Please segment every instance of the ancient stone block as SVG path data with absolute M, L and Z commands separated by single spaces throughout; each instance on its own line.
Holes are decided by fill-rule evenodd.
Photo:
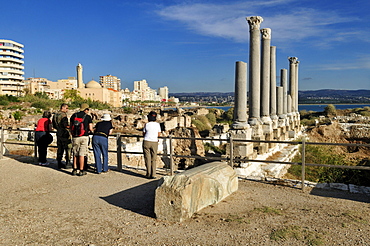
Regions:
M 238 178 L 234 170 L 224 162 L 214 162 L 202 165 L 172 176 L 166 176 L 161 179 L 155 195 L 155 212 L 157 219 L 178 222 L 184 221 L 192 216 L 196 212 L 207 206 L 218 203 L 226 197 L 238 189 Z

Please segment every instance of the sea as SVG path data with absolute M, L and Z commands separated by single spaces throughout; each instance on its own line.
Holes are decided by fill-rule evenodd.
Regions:
M 301 104 L 303 105 L 298 105 L 298 109 L 299 111 L 303 110 L 310 111 L 319 112 L 323 112 L 325 108 L 328 104 Z M 370 107 L 370 104 L 335 104 L 333 105 L 337 108 L 335 109 L 350 109 L 359 108 Z M 226 111 L 231 108 L 230 107 L 230 106 L 207 106 L 207 108 L 214 108 L 221 109 L 225 111 Z M 185 108 L 193 108 L 191 107 L 182 107 Z

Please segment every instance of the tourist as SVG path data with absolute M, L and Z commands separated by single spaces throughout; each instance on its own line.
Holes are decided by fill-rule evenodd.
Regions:
M 38 120 L 37 125 L 35 131 L 35 138 L 38 148 L 38 157 L 39 165 L 46 166 L 50 165 L 49 164 L 46 159 L 47 153 L 47 148 L 49 144 L 53 141 L 53 138 L 50 132 L 52 129 L 52 124 L 50 119 L 52 114 L 48 111 L 44 111 L 42 118 Z
M 95 127 L 94 134 L 92 141 L 94 155 L 95 161 L 96 173 L 99 174 L 102 172 L 108 172 L 108 136 L 112 133 L 113 129 L 112 123 L 111 120 L 111 116 L 108 114 L 104 114 L 100 122 L 97 123 Z
M 93 131 L 92 124 L 92 118 L 88 115 L 89 111 L 89 104 L 83 103 L 80 108 L 80 111 L 72 115 L 70 121 L 70 129 L 72 136 L 72 141 L 73 163 L 73 168 L 72 175 L 82 176 L 87 174 L 84 169 L 85 163 L 85 156 L 87 157 L 88 153 L 89 133 Z
M 57 155 L 58 169 L 70 167 L 70 161 L 72 144 L 71 137 L 69 129 L 69 123 L 67 115 L 68 109 L 68 104 L 63 103 L 60 108 L 60 110 L 56 113 L 54 115 L 52 123 L 53 123 L 53 127 L 57 130 Z M 63 164 L 62 161 L 63 155 L 65 151 L 65 156 L 66 164 Z
M 150 179 L 154 179 L 156 174 L 156 159 L 157 155 L 158 143 L 159 142 L 158 137 L 160 136 L 161 130 L 160 124 L 156 121 L 157 113 L 153 111 L 151 111 L 148 115 L 148 123 L 146 123 L 143 129 L 144 140 L 143 141 L 143 147 L 144 159 L 147 171 L 146 172 L 146 177 Z

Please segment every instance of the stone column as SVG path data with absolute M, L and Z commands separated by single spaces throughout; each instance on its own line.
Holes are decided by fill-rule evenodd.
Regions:
M 284 90 L 283 92 L 284 88 L 282 86 L 278 86 L 276 87 L 277 101 L 277 113 L 279 117 L 279 118 L 283 118 L 283 109 L 284 103 L 283 98 L 285 97 L 283 96 Z
M 239 62 L 236 62 L 235 75 L 235 98 L 234 117 L 232 127 L 234 129 L 244 129 L 249 128 L 249 124 L 247 122 L 247 72 L 246 63 L 241 61 L 237 61 Z
M 287 115 L 290 116 L 292 111 L 292 98 L 290 94 L 289 94 L 287 98 L 288 99 L 287 102 Z
M 235 98 L 234 117 L 232 127 L 229 131 L 230 135 L 233 139 L 244 140 L 250 140 L 252 135 L 252 130 L 247 122 L 247 70 L 246 63 L 239 61 L 236 62 L 235 79 Z M 234 142 L 233 147 L 233 153 L 234 157 L 244 158 L 245 157 L 251 157 L 253 154 L 253 143 L 247 142 Z M 227 147 L 227 156 L 230 156 L 230 145 L 228 142 Z
M 285 139 L 285 135 L 286 129 L 285 130 L 286 122 L 286 118 L 284 114 L 283 113 L 283 108 L 284 104 L 283 97 L 284 99 L 283 92 L 284 94 L 284 89 L 282 86 L 278 86 L 276 87 L 277 101 L 277 115 L 279 116 L 277 120 L 272 120 L 277 122 L 277 126 L 275 130 L 274 128 L 275 134 L 275 139 L 278 140 L 283 140 Z
M 255 125 L 259 124 L 260 116 L 260 25 L 264 19 L 259 16 L 246 17 L 246 19 L 250 28 L 250 36 L 249 59 L 249 120 L 249 124 Z
M 298 70 L 299 62 L 297 59 L 295 66 L 295 76 L 296 74 L 295 82 L 297 95 L 296 98 L 296 103 L 295 101 L 296 107 L 296 112 L 299 113 L 299 109 L 298 106 L 299 102 L 298 98 L 299 100 L 298 86 L 299 82 L 298 84 Z
M 277 105 L 276 96 L 277 92 L 276 85 L 276 46 L 271 46 L 270 49 L 270 111 L 271 119 L 274 120 L 278 118 L 276 114 L 277 112 Z
M 271 33 L 271 29 L 269 28 L 263 28 L 265 29 L 261 29 L 262 39 L 262 48 L 261 71 L 261 112 L 262 122 L 265 123 L 271 123 L 270 112 L 270 60 L 271 62 L 270 55 Z
M 76 68 L 77 72 L 77 88 L 84 88 L 83 81 L 83 77 L 82 73 L 83 69 L 82 65 L 79 63 Z
M 298 94 L 296 82 L 296 69 L 297 57 L 289 57 L 288 59 L 290 63 L 289 72 L 289 92 L 292 98 L 291 107 L 291 112 L 293 113 L 297 112 L 297 107 L 296 103 L 298 95 L 296 94 Z
M 288 111 L 288 106 L 287 108 L 288 101 L 287 103 L 288 98 L 288 94 L 287 79 L 287 69 L 281 69 L 281 75 L 280 77 L 281 85 L 283 88 L 283 114 L 286 115 Z

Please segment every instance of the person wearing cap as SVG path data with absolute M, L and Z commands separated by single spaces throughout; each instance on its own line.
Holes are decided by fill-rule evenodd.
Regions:
M 88 155 L 89 133 L 93 131 L 92 119 L 90 115 L 88 115 L 89 111 L 89 104 L 83 103 L 80 107 L 80 111 L 73 114 L 70 119 L 70 125 L 73 125 L 75 118 L 83 118 L 83 123 L 85 131 L 82 136 L 72 136 L 72 141 L 73 163 L 73 168 L 72 175 L 82 176 L 87 174 L 84 168 L 85 162 L 84 157 Z
M 95 126 L 94 133 L 92 140 L 93 149 L 95 161 L 96 173 L 99 174 L 102 172 L 108 172 L 108 136 L 112 134 L 113 128 L 113 126 L 111 120 L 111 116 L 108 114 L 103 114 L 103 118 L 102 116 L 100 123 L 99 121 Z
M 153 111 L 151 111 L 148 115 L 148 123 L 146 123 L 143 129 L 144 140 L 143 141 L 143 149 L 145 165 L 147 170 L 146 173 L 146 177 L 150 179 L 154 179 L 156 174 L 156 163 L 158 144 L 159 141 L 158 138 L 160 136 L 161 130 L 160 124 L 156 121 L 157 113 Z

